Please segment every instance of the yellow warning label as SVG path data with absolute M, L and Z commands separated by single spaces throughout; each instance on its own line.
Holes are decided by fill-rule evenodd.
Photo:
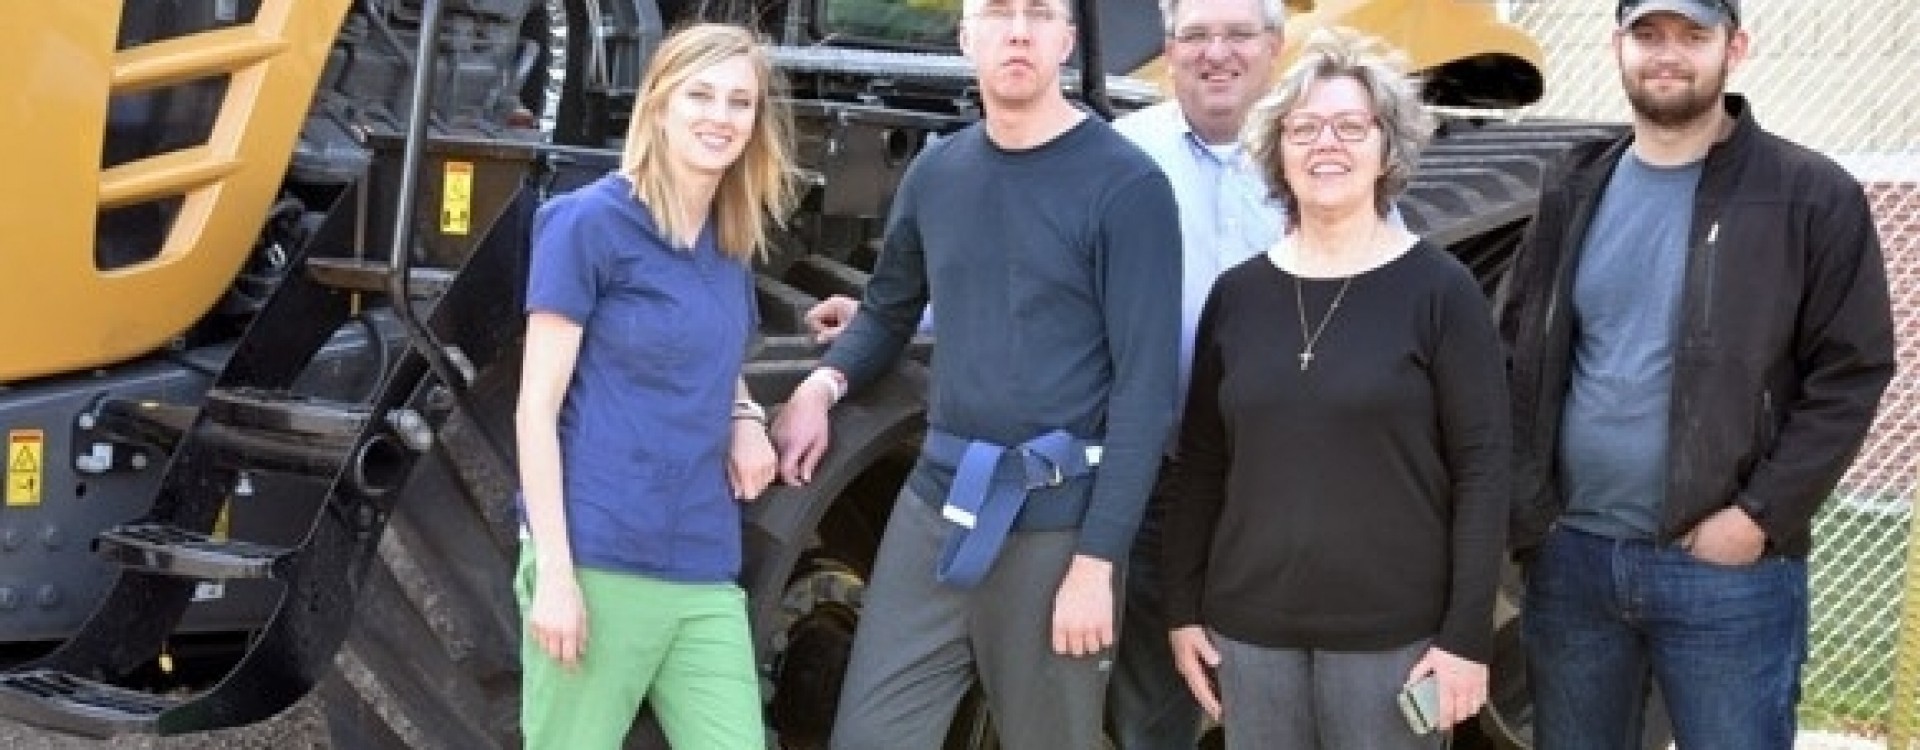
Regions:
M 217 539 L 226 539 L 230 537 L 232 504 L 230 499 L 222 504 L 214 525 L 211 535 Z
M 449 161 L 445 163 L 443 181 L 443 196 L 440 217 L 440 230 L 443 234 L 464 236 L 470 233 L 473 165 L 467 162 Z
M 7 479 L 5 501 L 6 506 L 36 506 L 41 503 L 44 453 L 44 432 L 40 430 L 10 430 L 8 434 L 7 453 Z

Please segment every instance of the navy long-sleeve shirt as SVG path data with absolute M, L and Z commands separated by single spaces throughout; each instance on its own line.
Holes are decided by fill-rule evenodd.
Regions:
M 1058 428 L 1105 447 L 1094 476 L 1033 492 L 1015 527 L 1024 530 L 1081 528 L 1078 552 L 1118 562 L 1126 557 L 1166 441 L 1176 397 L 1181 251 L 1177 209 L 1168 181 L 1148 157 L 1097 118 L 1090 117 L 1040 147 L 1016 151 L 997 148 L 978 124 L 930 146 L 913 162 L 894 199 L 881 254 L 858 315 L 822 360 L 843 372 L 856 390 L 893 366 L 931 298 L 938 341 L 932 356 L 931 427 L 961 436 L 1011 446 Z M 922 456 L 908 485 L 931 503 L 946 499 L 954 469 Z

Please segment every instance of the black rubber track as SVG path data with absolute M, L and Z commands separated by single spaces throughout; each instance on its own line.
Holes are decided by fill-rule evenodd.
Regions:
M 455 419 L 443 430 L 434 450 L 417 464 L 382 538 L 379 555 L 365 571 L 354 627 L 329 676 L 319 687 L 334 745 L 339 750 L 406 748 L 461 750 L 518 747 L 518 615 L 510 584 L 517 552 L 511 505 L 514 481 L 504 468 L 489 466 L 472 422 Z M 509 445 L 517 356 L 480 378 L 475 400 L 486 413 L 479 416 L 491 432 Z

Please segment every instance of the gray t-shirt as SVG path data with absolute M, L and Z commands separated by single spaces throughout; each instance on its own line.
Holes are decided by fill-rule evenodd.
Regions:
M 1673 371 L 1673 351 L 1678 329 L 1693 199 L 1703 169 L 1700 161 L 1677 167 L 1649 166 L 1629 150 L 1612 176 L 1582 249 L 1573 284 L 1575 338 L 1572 375 L 1561 431 L 1560 462 L 1570 505 L 1564 521 L 1573 528 L 1615 538 L 1650 538 L 1657 533 L 1667 474 L 1668 424 Z

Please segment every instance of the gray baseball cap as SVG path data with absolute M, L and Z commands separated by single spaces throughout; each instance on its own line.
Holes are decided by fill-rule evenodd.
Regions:
M 1739 0 L 1619 0 L 1616 15 L 1621 27 L 1630 26 L 1644 16 L 1656 12 L 1671 12 L 1680 14 L 1703 26 L 1709 27 L 1723 25 L 1733 28 L 1739 27 Z

